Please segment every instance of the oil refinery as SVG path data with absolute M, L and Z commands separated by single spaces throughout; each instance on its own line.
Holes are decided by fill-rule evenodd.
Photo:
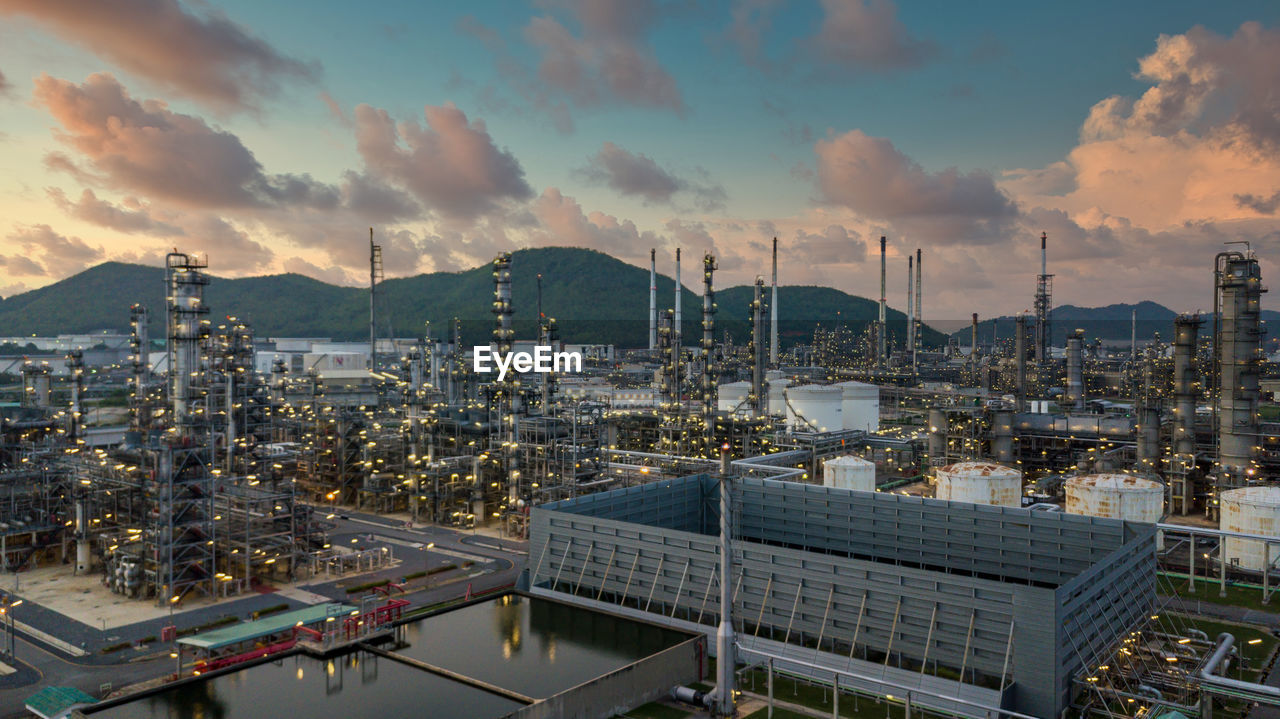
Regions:
M 381 337 L 381 249 L 370 235 L 369 342 L 257 337 L 246 320 L 211 320 L 209 260 L 174 251 L 164 259 L 165 307 L 128 305 L 127 361 L 90 365 L 79 347 L 57 361 L 27 359 L 10 367 L 12 401 L 0 406 L 0 553 L 11 673 L 25 671 L 13 637 L 66 652 L 98 668 L 94 682 L 132 664 L 134 683 L 28 689 L 25 708 L 41 716 L 167 716 L 177 705 L 240 712 L 224 684 L 284 682 L 282 666 L 326 685 L 297 705 L 320 716 L 363 705 L 394 714 L 417 702 L 438 702 L 438 716 L 609 716 L 657 701 L 684 715 L 730 716 L 753 705 L 935 717 L 1265 716 L 1280 711 L 1276 641 L 1266 620 L 1280 550 L 1280 422 L 1270 397 L 1280 372 L 1263 355 L 1259 259 L 1248 248 L 1207 257 L 1203 274 L 1216 299 L 1212 314 L 1177 316 L 1170 345 L 1156 335 L 1113 349 L 1075 329 L 1054 347 L 1047 235 L 1041 233 L 1032 314 L 1016 316 L 1012 337 L 980 341 L 978 319 L 938 347 L 924 342 L 922 252 L 907 253 L 906 331 L 889 326 L 884 237 L 878 317 L 862 327 L 834 324 L 788 346 L 780 344 L 779 242 L 774 238 L 770 285 L 757 278 L 748 306 L 717 304 L 715 255 L 701 258 L 701 337 L 684 337 L 681 297 L 658 297 L 658 251 L 650 251 L 647 347 L 579 346 L 562 337 L 551 307 L 524 308 L 513 302 L 512 254 L 492 260 L 492 327 L 487 337 L 464 337 L 458 321 L 441 336 Z M 717 338 L 717 318 L 746 317 L 751 337 L 741 346 Z M 453 650 L 496 618 L 502 642 Z M 393 699 L 367 687 L 382 671 L 404 689 Z M 123 408 L 103 408 L 103 386 L 128 386 Z M 518 337 L 512 318 L 533 311 L 537 337 Z M 541 661 L 519 649 L 534 636 L 553 645 Z M 679 250 L 672 257 L 675 287 L 682 288 Z

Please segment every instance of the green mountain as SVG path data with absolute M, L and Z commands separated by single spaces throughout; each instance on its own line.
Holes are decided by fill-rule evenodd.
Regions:
M 517 337 L 533 337 L 536 324 L 537 275 L 542 274 L 542 312 L 558 321 L 564 341 L 612 344 L 630 348 L 648 345 L 648 271 L 592 250 L 555 247 L 516 251 L 512 259 L 512 285 Z M 129 305 L 139 302 L 150 309 L 152 337 L 162 337 L 164 325 L 164 269 L 108 261 L 49 286 L 0 300 L 0 336 L 46 335 L 128 327 Z M 357 340 L 368 336 L 368 289 L 330 285 L 295 273 L 236 279 L 212 278 L 204 293 L 214 325 L 227 315 L 249 321 L 259 336 L 315 336 Z M 460 272 L 427 274 L 386 280 L 379 287 L 379 336 L 421 335 L 429 320 L 432 336 L 442 336 L 456 318 L 460 318 L 464 343 L 487 341 L 492 328 L 493 269 L 488 265 Z M 779 288 L 779 333 L 783 346 L 809 341 L 816 325 L 831 327 L 838 322 L 859 330 L 878 315 L 876 302 L 824 287 L 784 286 Z M 716 340 L 727 330 L 739 344 L 749 337 L 749 308 L 754 288 L 742 285 L 717 291 Z M 702 276 L 696 266 L 689 268 L 682 297 L 683 331 L 686 344 L 693 344 L 701 333 L 701 297 L 689 289 Z M 660 311 L 674 305 L 674 281 L 660 274 L 657 284 Z M 905 316 L 891 309 L 888 318 L 892 337 L 902 338 Z M 928 328 L 923 339 L 931 346 L 942 342 L 943 335 Z
M 1149 340 L 1158 332 L 1165 342 L 1171 341 L 1173 334 L 1173 321 L 1178 313 L 1153 301 L 1142 301 L 1134 304 L 1115 304 L 1099 307 L 1083 307 L 1069 304 L 1053 308 L 1050 314 L 1051 341 L 1056 346 L 1063 346 L 1069 333 L 1082 328 L 1087 340 L 1117 341 L 1127 345 L 1134 330 L 1134 312 L 1136 312 L 1136 335 L 1140 344 Z M 1015 318 L 1007 315 L 993 319 L 980 320 L 978 334 L 980 343 L 990 342 L 994 327 L 996 338 L 1009 341 L 1014 335 Z M 951 333 L 961 344 L 967 346 L 971 338 L 972 328 L 967 326 Z M 1262 311 L 1263 323 L 1280 318 L 1274 311 Z M 1034 325 L 1034 317 L 1028 317 L 1029 326 Z M 1210 322 L 1211 316 L 1206 311 L 1205 319 Z

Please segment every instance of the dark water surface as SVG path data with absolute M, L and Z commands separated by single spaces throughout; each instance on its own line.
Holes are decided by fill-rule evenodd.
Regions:
M 444 719 L 484 719 L 501 716 L 523 706 L 506 698 L 381 657 L 360 651 L 323 660 L 300 654 L 154 694 L 145 698 L 92 714 L 95 719 L 247 719 L 255 716 L 306 719 L 341 719 L 365 716 L 429 716 Z M 686 637 L 678 633 L 537 598 L 508 595 L 405 625 L 407 646 L 381 645 L 387 649 L 536 698 L 545 698 L 679 643 Z

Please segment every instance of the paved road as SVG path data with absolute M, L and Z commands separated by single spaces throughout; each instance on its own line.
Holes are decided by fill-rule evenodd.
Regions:
M 400 563 L 392 568 L 345 578 L 323 578 L 302 586 L 303 591 L 346 603 L 355 597 L 345 591 L 345 585 L 381 579 L 399 580 L 403 575 L 448 563 L 460 565 L 467 560 L 475 564 L 410 582 L 405 596 L 416 608 L 458 598 L 470 588 L 473 594 L 515 583 L 524 566 L 528 543 L 431 526 L 406 527 L 404 522 L 371 514 L 344 510 L 330 521 L 330 544 L 365 549 L 387 546 Z M 160 628 L 170 622 L 167 617 L 105 630 L 26 602 L 14 611 L 18 620 L 88 652 L 80 658 L 19 631 L 15 643 L 19 672 L 0 678 L 0 719 L 26 717 L 23 701 L 44 686 L 73 686 L 98 697 L 100 685 L 110 682 L 115 689 L 158 676 L 170 670 L 169 646 L 154 644 L 104 655 L 99 650 L 106 645 L 160 635 Z M 228 615 L 246 619 L 256 610 L 284 603 L 300 608 L 305 603 L 276 593 L 252 594 L 224 604 L 186 609 L 173 618 L 179 628 L 200 625 Z

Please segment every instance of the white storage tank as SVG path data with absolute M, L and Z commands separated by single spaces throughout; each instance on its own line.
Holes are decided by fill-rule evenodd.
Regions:
M 875 491 L 875 464 L 860 457 L 851 455 L 828 459 L 823 462 L 823 486 L 860 491 Z
M 940 467 L 936 471 L 936 497 L 940 499 L 990 505 L 1017 507 L 1021 506 L 1022 486 L 1021 471 L 998 464 L 982 462 L 961 462 Z
M 767 379 L 767 412 L 772 415 L 782 415 L 786 413 L 786 409 L 785 394 L 787 387 L 791 384 L 790 380 L 779 378 Z
M 1124 474 L 1093 474 L 1068 478 L 1065 483 L 1066 502 L 1065 509 L 1068 513 L 1151 523 L 1159 522 L 1164 513 L 1165 487 L 1161 483 L 1137 476 Z
M 852 429 L 874 432 L 879 429 L 880 390 L 877 385 L 847 380 L 836 385 L 842 389 L 842 428 L 848 430 Z
M 719 411 L 726 412 L 736 411 L 741 414 L 749 414 L 748 399 L 750 393 L 751 383 L 747 381 L 740 381 L 720 384 L 718 388 L 718 394 L 717 407 Z
M 798 431 L 828 432 L 842 429 L 841 410 L 843 392 L 841 388 L 833 385 L 803 385 L 786 388 L 786 416 L 789 426 Z
M 1220 497 L 1221 529 L 1229 531 L 1268 536 L 1280 536 L 1280 486 L 1258 486 L 1240 488 L 1224 491 Z M 1260 541 L 1226 538 L 1225 558 L 1229 564 L 1235 560 L 1241 568 L 1260 571 L 1266 563 L 1266 545 Z M 1280 543 L 1271 548 L 1271 565 L 1275 566 L 1280 559 Z

